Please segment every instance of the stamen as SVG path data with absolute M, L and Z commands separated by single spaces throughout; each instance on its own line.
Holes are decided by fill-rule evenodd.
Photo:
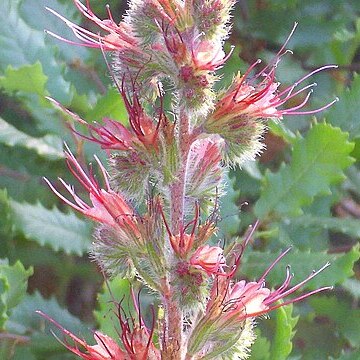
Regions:
M 94 153 L 94 157 L 100 168 L 104 179 L 105 180 L 106 188 L 108 191 L 110 190 L 109 175 L 107 171 L 103 165 L 100 161 L 98 157 Z
M 56 189 L 49 180 L 45 177 L 43 177 L 44 180 L 53 192 L 63 201 L 67 204 L 74 208 L 74 209 L 80 211 L 78 212 L 83 212 L 84 209 L 81 207 L 74 204 L 65 197 L 59 192 Z M 62 181 L 62 179 L 58 179 L 61 181 Z
M 318 270 L 317 271 L 313 271 L 309 276 L 299 283 L 288 290 L 276 296 L 269 298 L 269 301 L 272 303 L 276 301 L 289 295 L 294 292 L 300 288 L 306 283 L 308 282 L 316 276 L 325 269 L 330 266 L 330 263 L 328 261 L 325 265 Z
M 111 22 L 115 24 L 115 21 L 114 21 L 110 7 L 110 5 L 108 4 L 106 4 L 106 8 L 108 15 L 109 18 Z
M 292 85 L 286 89 L 282 91 L 283 92 L 278 95 L 280 96 L 284 93 L 288 91 L 288 89 L 292 89 L 291 91 L 301 83 L 310 77 L 322 71 L 330 69 L 335 69 L 339 67 L 336 65 L 326 65 L 312 71 L 298 80 Z
M 255 67 L 262 62 L 261 59 L 258 59 L 251 65 L 241 77 L 240 83 L 237 86 L 237 90 L 232 98 L 234 102 L 239 92 L 241 87 L 248 76 Z
M 55 38 L 68 44 L 73 45 L 85 47 L 92 48 L 98 48 L 98 44 L 97 46 L 94 42 L 94 44 L 88 44 L 80 43 L 73 41 L 69 40 L 58 35 L 50 31 L 46 30 L 44 30 L 45 33 Z
M 298 24 L 299 23 L 295 22 L 293 27 L 290 33 L 282 46 L 275 56 L 272 61 L 270 61 L 268 65 L 261 71 L 260 72 L 257 76 L 259 76 L 266 72 L 269 67 L 274 67 L 274 63 L 283 55 L 283 52 L 291 38 L 295 31 Z
M 290 108 L 290 111 L 286 110 L 282 111 L 283 114 L 292 115 L 305 115 L 314 114 L 322 111 L 330 107 L 334 104 L 339 101 L 339 98 L 337 96 L 334 100 L 320 108 L 308 111 L 299 111 L 301 112 L 292 111 Z
M 46 314 L 39 310 L 36 310 L 35 312 L 40 315 L 53 324 L 58 328 L 66 335 L 85 348 L 87 347 L 87 346 L 86 342 L 77 337 L 72 333 L 66 329 L 64 328 L 58 323 Z
M 289 248 L 279 255 L 266 271 L 264 273 L 260 278 L 258 282 L 260 283 L 264 281 L 266 277 L 269 273 L 280 260 L 289 253 L 292 249 L 292 247 L 289 247 Z

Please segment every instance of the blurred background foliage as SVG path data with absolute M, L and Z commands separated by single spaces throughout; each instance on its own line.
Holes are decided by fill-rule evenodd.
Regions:
M 288 46 L 294 53 L 283 57 L 278 67 L 277 79 L 288 86 L 310 71 L 324 64 L 339 64 L 339 69 L 316 75 L 317 88 L 310 106 L 315 109 L 338 95 L 341 101 L 315 118 L 308 116 L 288 116 L 280 124 L 270 123 L 265 140 L 267 149 L 258 161 L 230 171 L 227 194 L 221 201 L 220 237 L 226 241 L 236 235 L 241 235 L 256 218 L 260 218 L 260 225 L 251 246 L 245 254 L 239 276 L 253 279 L 261 274 L 282 249 L 292 246 L 293 250 L 270 274 L 268 284 L 279 284 L 284 277 L 285 266 L 290 263 L 297 282 L 329 260 L 333 265 L 307 285 L 307 291 L 325 285 L 335 285 L 333 291 L 273 312 L 269 319 L 259 319 L 257 329 L 258 337 L 251 356 L 253 360 L 322 359 L 356 360 L 360 358 L 360 272 L 359 265 L 360 209 L 360 125 L 358 108 L 360 100 L 360 77 L 355 73 L 360 71 L 360 2 L 356 0 L 339 1 L 323 0 L 239 0 L 235 9 L 233 30 L 228 43 L 236 46 L 233 56 L 220 72 L 223 76 L 219 85 L 224 86 L 230 82 L 234 73 L 246 70 L 247 66 L 258 58 L 269 61 L 281 46 L 296 21 L 299 25 Z M 91 329 L 99 328 L 115 337 L 118 324 L 112 313 L 108 291 L 96 266 L 88 258 L 87 253 L 91 239 L 91 224 L 76 215 L 56 198 L 42 180 L 43 175 L 54 181 L 59 176 L 72 181 L 65 167 L 62 149 L 65 140 L 86 164 L 93 159 L 93 153 L 101 154 L 98 146 L 84 144 L 69 131 L 69 119 L 53 108 L 44 96 L 51 96 L 89 121 L 98 121 L 107 116 L 120 121 L 128 121 L 120 97 L 113 88 L 103 57 L 99 51 L 67 45 L 45 35 L 44 28 L 66 37 L 72 37 L 64 24 L 44 9 L 49 6 L 68 18 L 88 26 L 78 15 L 71 0 L 0 0 L 0 335 L 0 359 L 54 360 L 74 358 L 48 331 L 49 325 L 34 312 L 40 309 L 83 338 L 91 339 Z M 118 301 L 128 290 L 128 283 L 115 278 L 108 283 Z M 118 20 L 126 7 L 125 1 L 107 0 Z M 101 18 L 106 16 L 105 1 L 92 0 L 91 5 Z M 142 291 L 143 307 L 154 300 Z

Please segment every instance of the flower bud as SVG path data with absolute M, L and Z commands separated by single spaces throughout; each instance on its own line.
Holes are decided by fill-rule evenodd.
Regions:
M 173 281 L 173 285 L 175 289 L 176 298 L 179 303 L 181 303 L 184 308 L 190 311 L 195 311 L 198 309 L 203 308 L 204 301 L 208 295 L 208 281 L 206 276 L 203 271 L 196 271 L 190 266 L 189 262 L 182 260 L 177 263 L 173 265 L 174 269 L 175 276 Z
M 229 23 L 230 18 L 231 14 L 231 10 L 235 2 L 234 0 L 194 0 L 193 3 L 194 18 L 200 32 L 204 32 L 206 39 L 224 39 L 228 34 L 230 28 Z
M 221 165 L 222 158 L 221 153 L 222 144 L 216 141 L 215 139 L 209 137 L 207 138 L 197 140 L 192 146 L 190 151 L 189 162 L 186 181 L 186 194 L 189 204 L 194 202 L 194 200 L 199 201 L 200 206 L 205 212 L 212 203 L 213 199 L 220 195 L 222 186 L 223 172 L 223 168 Z
M 213 246 L 205 245 L 206 246 L 199 247 L 190 258 L 190 264 L 193 268 L 205 271 L 209 275 L 218 274 L 223 271 L 222 269 L 226 264 L 225 259 L 223 253 L 223 249 L 217 246 Z

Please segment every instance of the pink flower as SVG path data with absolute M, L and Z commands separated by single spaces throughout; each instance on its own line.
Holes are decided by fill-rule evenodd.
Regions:
M 80 0 L 73 0 L 76 6 L 83 16 L 91 21 L 107 34 L 105 35 L 101 35 L 97 33 L 94 33 L 71 22 L 55 11 L 49 8 L 45 8 L 59 18 L 71 29 L 74 34 L 82 43 L 77 43 L 63 38 L 49 31 L 46 32 L 54 37 L 67 43 L 77 45 L 94 48 L 100 48 L 106 51 L 117 51 L 125 49 L 130 49 L 135 52 L 141 52 L 138 47 L 138 42 L 133 34 L 130 26 L 124 22 L 122 22 L 118 25 L 114 21 L 111 13 L 109 7 L 107 7 L 108 13 L 108 19 L 102 20 L 93 13 L 90 7 L 89 0 L 86 1 L 86 7 Z
M 111 150 L 116 150 L 123 151 L 132 150 L 132 144 L 134 136 L 127 128 L 120 123 L 116 121 L 112 120 L 108 118 L 104 118 L 103 121 L 104 125 L 95 124 L 95 125 L 90 124 L 81 118 L 76 114 L 67 109 L 54 99 L 48 97 L 46 98 L 67 114 L 71 116 L 74 120 L 81 124 L 86 126 L 89 131 L 89 136 L 79 133 L 76 129 L 72 128 L 73 132 L 83 138 L 89 141 L 94 142 L 100 145 L 102 149 Z
M 190 250 L 191 249 L 194 242 L 194 238 L 195 238 L 194 234 L 188 234 L 181 230 L 180 234 L 170 236 L 170 242 L 172 247 L 175 252 L 181 256 L 185 256 Z
M 121 195 L 111 190 L 106 171 L 96 156 L 95 158 L 100 168 L 105 181 L 106 189 L 101 188 L 97 182 L 91 170 L 89 175 L 85 172 L 69 149 L 65 153 L 67 164 L 71 172 L 88 192 L 92 206 L 83 201 L 75 192 L 74 188 L 66 183 L 63 179 L 59 179 L 60 181 L 73 198 L 75 202 L 72 202 L 58 192 L 48 179 L 44 178 L 47 183 L 56 195 L 76 210 L 95 221 L 113 226 L 119 226 L 127 230 L 131 230 L 135 235 L 139 234 L 136 218 L 134 215 L 134 211 L 125 201 Z
M 214 196 L 221 182 L 222 176 L 222 168 L 221 164 L 222 156 L 221 151 L 223 151 L 222 147 L 222 143 L 210 137 L 203 139 L 198 139 L 192 146 L 190 152 L 188 169 L 187 170 L 187 192 L 188 196 L 210 196 Z
M 190 265 L 197 269 L 203 270 L 209 275 L 218 274 L 226 264 L 225 259 L 223 253 L 223 249 L 217 246 L 212 246 L 206 245 L 198 248 L 190 258 Z
M 323 110 L 329 107 L 335 103 L 337 99 L 317 109 L 306 111 L 301 109 L 307 104 L 316 82 L 298 89 L 303 82 L 315 74 L 323 70 L 337 68 L 334 64 L 321 67 L 301 78 L 292 85 L 282 90 L 279 90 L 280 83 L 275 81 L 275 72 L 278 64 L 281 58 L 287 51 L 285 48 L 292 35 L 295 30 L 297 23 L 273 61 L 250 79 L 250 74 L 261 61 L 259 60 L 252 64 L 242 77 L 239 73 L 235 78 L 232 84 L 216 105 L 215 109 L 209 120 L 210 127 L 218 122 L 219 127 L 226 125 L 234 130 L 242 126 L 241 122 L 248 117 L 256 119 L 268 119 L 272 118 L 281 119 L 283 115 L 297 115 L 314 114 Z M 286 104 L 289 100 L 304 94 L 303 100 L 297 105 L 281 109 L 279 107 Z
M 160 360 L 160 354 L 159 350 L 155 347 L 152 341 L 152 338 L 155 324 L 153 322 L 151 331 L 148 330 L 140 318 L 140 324 L 130 325 L 130 323 L 134 324 L 135 320 L 126 318 L 120 314 L 119 318 L 121 330 L 121 339 L 125 349 L 129 355 L 129 360 L 143 360 L 147 359 L 152 360 Z
M 119 360 L 127 358 L 125 354 L 121 349 L 117 343 L 111 338 L 109 336 L 105 335 L 97 331 L 94 333 L 94 337 L 98 345 L 88 346 L 86 345 L 85 349 L 89 352 L 90 358 L 96 360 L 115 359 Z M 79 350 L 72 348 L 71 351 L 87 360 L 87 356 L 84 354 L 79 352 Z
M 127 95 L 125 89 L 123 85 L 121 92 L 129 118 L 130 125 L 138 143 L 140 143 L 144 145 L 146 149 L 153 149 L 157 150 L 159 145 L 159 131 L 161 125 L 167 124 L 167 119 L 163 111 L 162 96 L 160 96 L 161 101 L 160 112 L 158 122 L 156 126 L 153 120 L 146 114 L 141 104 L 135 88 L 135 84 L 133 84 L 132 88 L 132 100 Z
M 184 224 L 180 224 L 179 234 L 173 234 L 168 224 L 164 214 L 161 207 L 160 209 L 161 215 L 163 219 L 165 227 L 167 231 L 169 238 L 170 243 L 175 253 L 181 257 L 185 257 L 193 247 L 195 239 L 195 231 L 198 224 L 199 216 L 199 207 L 196 203 L 195 210 L 195 214 L 194 219 L 184 226 Z M 192 226 L 191 232 L 189 235 L 186 231 L 189 226 Z
M 221 67 L 231 55 L 233 50 L 233 48 L 227 56 L 223 50 L 223 45 L 221 41 L 207 40 L 201 40 L 197 39 L 194 44 L 192 50 L 192 59 L 196 70 L 204 70 L 213 71 Z
M 257 282 L 247 282 L 244 280 L 234 283 L 231 279 L 234 273 L 232 272 L 229 277 L 219 276 L 213 285 L 209 302 L 206 310 L 209 317 L 222 323 L 230 319 L 237 321 L 241 321 L 247 318 L 253 318 L 267 313 L 275 309 L 304 299 L 316 293 L 332 289 L 332 287 L 325 287 L 312 291 L 277 304 L 278 300 L 282 300 L 296 291 L 330 265 L 329 262 L 318 270 L 313 272 L 305 279 L 291 288 L 290 283 L 294 275 L 290 273 L 290 267 L 287 267 L 287 275 L 282 285 L 276 290 L 272 291 L 265 286 L 265 279 L 267 275 L 271 270 L 290 250 L 289 248 L 279 256 L 270 266 Z
M 216 173 L 220 167 L 221 157 L 221 145 L 217 141 L 209 138 L 197 140 L 192 146 L 190 155 L 191 157 L 191 165 L 194 169 L 193 171 L 197 173 L 197 177 L 203 178 L 207 173 Z
M 260 311 L 265 311 L 269 308 L 264 304 L 264 300 L 270 295 L 270 290 L 262 286 L 264 285 L 256 282 L 251 282 L 247 283 L 243 280 L 234 284 L 229 287 L 226 305 L 228 306 L 228 310 L 226 308 L 227 316 L 231 317 L 235 313 L 239 312 L 239 316 L 245 315 L 245 317 L 249 314 L 256 313 Z
M 88 360 L 160 360 L 160 352 L 155 346 L 152 340 L 155 324 L 155 317 L 153 311 L 153 319 L 152 326 L 150 330 L 146 327 L 140 313 L 138 305 L 132 290 L 131 292 L 134 308 L 138 316 L 136 320 L 133 317 L 125 315 L 125 311 L 120 302 L 118 305 L 118 317 L 120 325 L 120 330 L 119 334 L 122 345 L 122 349 L 112 338 L 97 331 L 94 332 L 94 338 L 98 344 L 90 346 L 83 340 L 79 338 L 63 327 L 49 316 L 40 311 L 35 311 L 49 321 L 62 331 L 62 333 L 74 341 L 74 345 L 70 345 L 66 340 L 60 342 L 69 350 L 83 359 Z M 79 344 L 86 352 L 79 349 Z
M 99 144 L 103 149 L 116 150 L 123 151 L 132 150 L 133 135 L 131 133 L 127 128 L 117 121 L 112 120 L 108 118 L 104 118 L 103 121 L 104 125 L 92 125 L 84 121 L 80 123 L 88 127 L 91 136 L 87 136 L 80 133 L 73 129 L 74 133 L 75 133 L 83 138 L 88 140 Z
M 141 105 L 134 85 L 132 91 L 132 100 L 129 99 L 124 88 L 121 89 L 121 94 L 123 98 L 127 112 L 128 112 L 131 129 L 129 130 L 123 125 L 117 121 L 112 120 L 108 118 L 103 119 L 104 125 L 95 124 L 95 125 L 90 124 L 81 118 L 76 114 L 67 109 L 54 99 L 47 97 L 54 105 L 73 118 L 77 122 L 87 127 L 90 134 L 89 136 L 83 134 L 72 128 L 73 132 L 85 139 L 99 144 L 103 149 L 124 151 L 133 150 L 139 145 L 143 146 L 148 150 L 152 149 L 157 150 L 159 145 L 159 134 L 160 126 L 169 123 L 161 108 L 158 123 L 155 125 L 154 121 L 147 115 Z

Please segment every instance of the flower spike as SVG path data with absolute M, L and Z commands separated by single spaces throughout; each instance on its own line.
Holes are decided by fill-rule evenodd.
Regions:
M 65 194 L 45 177 L 46 182 L 54 193 L 69 206 L 98 223 L 94 231 L 91 255 L 103 273 L 141 283 L 155 293 L 159 308 L 150 307 L 151 317 L 143 317 L 140 300 L 131 289 L 132 309 L 124 305 L 124 299 L 114 299 L 117 339 L 112 339 L 99 331 L 94 331 L 95 345 L 89 345 L 44 314 L 39 313 L 63 332 L 65 340 L 59 340 L 74 354 L 85 360 L 143 360 L 248 359 L 250 347 L 254 341 L 254 319 L 280 307 L 302 300 L 314 294 L 332 289 L 325 287 L 299 294 L 295 293 L 330 265 L 328 263 L 294 285 L 290 266 L 286 266 L 285 279 L 275 288 L 267 284 L 268 275 L 291 250 L 285 250 L 271 263 L 258 280 L 235 278 L 241 268 L 242 257 L 260 222 L 248 227 L 242 241 L 235 240 L 223 249 L 229 238 L 214 240 L 220 215 L 219 204 L 229 200 L 220 198 L 226 190 L 224 178 L 230 166 L 255 158 L 264 148 L 263 136 L 269 119 L 280 121 L 285 115 L 315 114 L 333 105 L 336 99 L 312 110 L 307 107 L 316 84 L 311 78 L 321 72 L 336 69 L 335 65 L 322 66 L 299 78 L 294 84 L 284 87 L 278 82 L 276 74 L 282 57 L 291 52 L 287 47 L 297 23 L 274 58 L 264 66 L 260 67 L 261 60 L 254 61 L 243 74 L 237 73 L 228 89 L 220 90 L 214 85 L 222 77 L 217 72 L 234 52 L 225 53 L 224 44 L 231 27 L 229 23 L 235 0 L 129 0 L 129 8 L 120 23 L 116 22 L 110 8 L 106 6 L 105 19 L 98 17 L 90 7 L 90 0 L 72 0 L 76 8 L 91 27 L 81 27 L 50 8 L 49 12 L 62 21 L 74 33 L 74 41 L 53 33 L 49 34 L 65 42 L 100 50 L 112 79 L 128 114 L 128 126 L 108 118 L 101 119 L 101 123 L 89 123 L 51 98 L 51 102 L 74 120 L 69 126 L 75 135 L 101 146 L 108 158 L 109 172 L 95 155 L 98 170 L 83 165 L 65 144 L 65 159 L 69 170 L 85 191 L 84 196 L 60 177 L 60 183 L 71 196 Z

